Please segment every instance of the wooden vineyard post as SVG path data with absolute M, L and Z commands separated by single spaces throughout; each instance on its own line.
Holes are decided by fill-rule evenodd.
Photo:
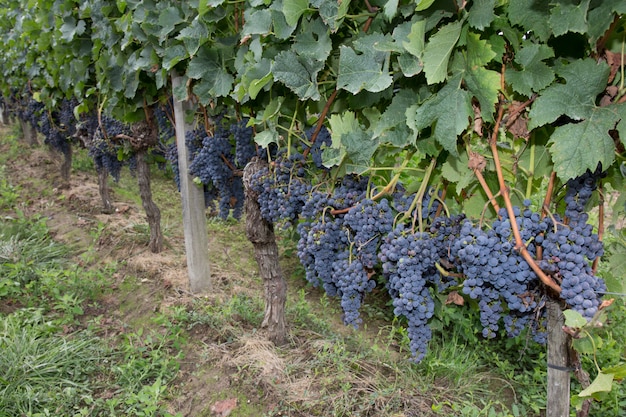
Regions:
M 265 165 L 259 158 L 254 158 L 244 169 L 245 206 L 246 224 L 246 232 L 248 239 L 254 246 L 255 258 L 259 267 L 259 272 L 264 281 L 265 301 L 265 313 L 262 327 L 267 327 L 269 332 L 269 339 L 276 345 L 283 345 L 287 342 L 286 329 L 285 309 L 287 286 L 279 264 L 278 250 L 274 232 L 273 224 L 262 218 L 257 194 L 250 187 L 251 178 Z
M 548 366 L 547 373 L 547 398 L 546 417 L 569 417 L 570 413 L 570 374 L 569 351 L 568 345 L 569 341 L 568 335 L 563 331 L 564 321 L 564 316 L 558 301 L 553 299 L 549 298 L 547 302 L 547 362 Z
M 190 286 L 191 291 L 195 293 L 211 289 L 211 279 L 208 252 L 208 239 L 206 227 L 204 192 L 201 188 L 194 184 L 192 179 L 188 172 L 189 159 L 185 141 L 186 131 L 192 128 L 184 122 L 184 112 L 190 106 L 188 101 L 182 102 L 174 99 L 174 113 L 176 132 L 176 141 L 178 152 L 178 160 L 180 176 L 180 187 L 182 203 L 185 245 Z M 178 89 L 182 82 L 182 78 L 172 73 L 172 84 L 173 90 Z

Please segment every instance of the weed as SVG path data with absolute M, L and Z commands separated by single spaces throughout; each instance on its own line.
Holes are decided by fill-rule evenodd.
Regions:
M 31 317 L 31 324 L 25 324 L 18 314 L 0 318 L 0 376 L 0 409 L 7 415 L 32 415 L 36 413 L 55 410 L 56 415 L 71 415 L 71 410 L 81 402 L 81 398 L 92 395 L 87 382 L 89 376 L 95 372 L 104 358 L 104 354 L 97 339 L 85 333 L 79 333 L 64 337 L 51 333 L 48 324 Z

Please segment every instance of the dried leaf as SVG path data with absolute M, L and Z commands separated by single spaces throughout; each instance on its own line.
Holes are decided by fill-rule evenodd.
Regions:
M 450 304 L 454 304 L 460 306 L 464 305 L 464 300 L 462 296 L 456 291 L 451 291 L 448 295 L 447 299 L 445 303 L 446 305 Z
M 218 417 L 226 417 L 236 408 L 237 404 L 237 398 L 230 398 L 222 401 L 218 401 L 212 405 L 210 409 L 212 413 Z

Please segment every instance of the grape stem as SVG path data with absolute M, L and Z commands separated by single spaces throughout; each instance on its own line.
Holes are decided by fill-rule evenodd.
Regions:
M 303 159 L 307 159 L 306 158 L 316 140 L 319 133 L 320 132 L 327 114 L 332 104 L 338 93 L 338 89 L 335 89 L 328 99 L 323 109 L 319 119 L 315 130 L 311 136 L 310 143 L 310 147 L 303 151 Z
M 598 240 L 602 242 L 604 231 L 604 194 L 601 181 L 598 185 L 599 202 L 598 206 L 599 210 L 598 229 Z M 592 264 L 592 270 L 594 275 L 596 275 L 598 264 L 600 257 L 596 257 Z
M 557 293 L 561 293 L 561 287 L 548 277 L 535 261 L 522 240 L 516 218 L 511 201 L 508 188 L 505 182 L 501 164 L 497 147 L 497 138 L 499 133 L 500 125 L 504 115 L 504 106 L 500 102 L 496 122 L 491 136 L 489 140 L 489 145 L 493 155 L 497 175 L 501 194 L 503 198 L 515 240 L 515 248 L 520 254 L 543 283 Z

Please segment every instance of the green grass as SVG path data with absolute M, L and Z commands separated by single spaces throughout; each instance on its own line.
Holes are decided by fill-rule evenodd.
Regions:
M 90 388 L 89 377 L 97 371 L 106 357 L 102 342 L 85 332 L 81 332 L 70 335 L 62 335 L 55 332 L 42 320 L 33 321 L 33 317 L 29 317 L 30 324 L 25 325 L 21 314 L 0 317 L 0 403 L 0 416 L 11 416 L 34 415 L 41 413 L 53 415 L 71 415 L 85 397 L 90 397 L 93 393 Z

